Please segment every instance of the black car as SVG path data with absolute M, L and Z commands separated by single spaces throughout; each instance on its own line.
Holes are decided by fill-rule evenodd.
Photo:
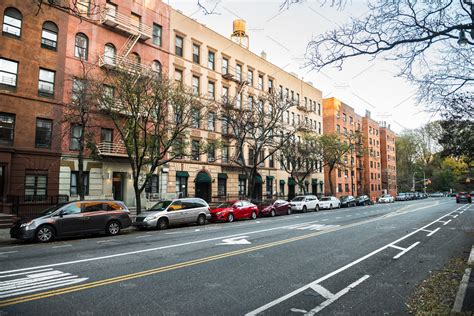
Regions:
M 459 192 L 456 196 L 456 203 L 466 202 L 468 203 L 472 203 L 472 199 L 471 194 L 470 194 L 466 192 Z
M 361 195 L 356 198 L 356 204 L 359 206 L 371 205 L 373 204 L 369 196 L 365 195 Z
M 340 199 L 341 203 L 341 207 L 350 207 L 358 205 L 356 200 L 353 196 L 349 195 L 347 196 L 341 196 Z

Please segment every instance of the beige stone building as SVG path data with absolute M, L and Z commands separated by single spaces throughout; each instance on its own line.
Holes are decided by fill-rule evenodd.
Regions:
M 245 33 L 245 21 L 234 21 L 234 36 L 225 37 L 210 29 L 178 11 L 170 9 L 170 48 L 169 67 L 170 77 L 190 87 L 203 97 L 216 99 L 218 104 L 223 96 L 233 97 L 241 93 L 236 101 L 245 105 L 251 99 L 256 99 L 261 95 L 269 91 L 273 91 L 293 100 L 299 106 L 293 106 L 282 119 L 288 124 L 295 122 L 306 122 L 313 133 L 322 134 L 322 92 L 310 84 L 287 72 L 266 60 L 265 54 L 258 55 L 247 48 L 249 39 Z M 178 195 L 199 196 L 209 200 L 236 198 L 244 193 L 248 183 L 239 168 L 228 163 L 226 157 L 233 155 L 224 149 L 217 149 L 214 155 L 203 154 L 170 163 L 167 167 L 161 169 L 159 177 L 167 183 L 166 192 L 159 193 L 164 197 L 173 197 Z M 256 189 L 259 197 L 276 196 L 292 197 L 302 191 L 286 171 L 281 170 L 277 156 L 266 160 L 259 170 L 259 175 L 256 179 Z M 205 142 L 221 139 L 222 125 L 212 113 L 200 118 L 200 123 L 191 132 L 191 145 L 201 140 Z M 321 170 L 307 178 L 305 185 L 308 192 L 321 194 L 323 187 L 323 174 Z M 246 150 L 244 160 L 249 158 Z

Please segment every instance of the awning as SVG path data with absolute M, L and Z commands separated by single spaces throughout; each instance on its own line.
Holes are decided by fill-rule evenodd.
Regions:
M 239 174 L 239 180 L 246 180 L 247 178 L 248 177 L 244 174 Z
M 218 173 L 218 179 L 227 179 L 228 177 L 226 173 Z
M 318 180 L 316 179 L 312 179 L 311 182 L 312 185 L 317 185 L 318 184 Z
M 292 177 L 288 178 L 288 185 L 295 185 L 296 183 L 294 179 L 295 178 L 290 178 Z
M 266 176 L 267 180 L 272 181 L 274 180 L 274 176 Z
M 306 186 L 307 185 L 309 184 L 309 180 L 305 180 L 304 182 Z
M 260 175 L 256 175 L 254 178 L 255 184 L 262 184 L 263 180 L 262 182 L 262 177 Z
M 196 177 L 195 182 L 198 183 L 211 183 L 212 181 L 211 177 L 205 172 L 199 172 L 197 176 Z
M 281 180 L 278 182 L 282 185 L 286 184 L 285 183 L 285 180 Z
M 189 173 L 186 171 L 177 171 L 176 173 L 176 177 L 189 177 Z

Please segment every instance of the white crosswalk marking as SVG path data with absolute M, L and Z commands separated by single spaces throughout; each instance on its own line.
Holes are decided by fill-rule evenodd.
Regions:
M 21 273 L 5 274 L 0 273 L 0 299 L 18 295 L 66 286 L 86 281 L 89 278 L 80 278 L 76 275 L 74 275 L 49 268 Z
M 331 229 L 332 228 L 338 227 L 341 225 L 332 225 L 318 224 L 314 224 L 302 223 L 304 224 L 299 224 L 286 227 L 286 229 L 308 230 L 318 230 L 318 231 Z

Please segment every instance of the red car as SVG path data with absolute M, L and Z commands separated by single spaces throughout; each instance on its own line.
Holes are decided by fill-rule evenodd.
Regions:
M 258 206 L 260 211 L 260 216 L 270 216 L 274 217 L 276 215 L 290 215 L 291 213 L 291 209 L 290 204 L 288 201 L 282 200 L 275 200 L 264 203 L 263 203 Z
M 211 210 L 211 221 L 225 221 L 232 222 L 236 219 L 256 219 L 259 213 L 258 207 L 256 205 L 244 200 L 240 200 L 238 201 L 233 201 L 225 202 L 217 206 L 217 208 Z

